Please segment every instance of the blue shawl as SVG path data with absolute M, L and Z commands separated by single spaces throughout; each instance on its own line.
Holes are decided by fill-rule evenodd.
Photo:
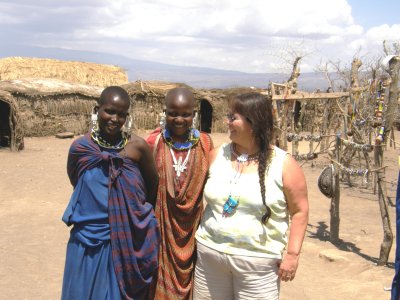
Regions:
M 160 240 L 159 228 L 151 204 L 146 201 L 146 189 L 138 165 L 127 157 L 123 157 L 116 153 L 103 151 L 91 138 L 89 133 L 78 139 L 71 146 L 68 158 L 67 170 L 71 183 L 75 187 L 79 179 L 85 171 L 93 168 L 102 163 L 108 163 L 109 169 L 109 196 L 108 203 L 109 221 L 111 233 L 110 239 L 111 243 L 113 265 L 121 294 L 122 299 L 143 299 L 147 297 L 147 290 L 158 268 L 158 262 L 157 258 Z

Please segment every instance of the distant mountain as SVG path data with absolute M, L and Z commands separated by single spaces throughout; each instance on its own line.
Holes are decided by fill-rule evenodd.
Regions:
M 249 73 L 208 68 L 180 66 L 162 63 L 132 59 L 124 56 L 98 52 L 80 51 L 57 48 L 48 48 L 24 46 L 6 45 L 3 44 L 0 48 L 0 57 L 19 56 L 45 58 L 49 58 L 72 61 L 82 61 L 115 65 L 119 66 L 127 71 L 129 81 L 144 80 L 159 80 L 171 82 L 182 82 L 196 88 L 223 88 L 252 86 L 262 88 L 266 88 L 270 82 L 283 82 L 287 80 L 288 76 L 280 73 Z M 327 84 L 322 74 L 316 73 L 302 73 L 299 78 L 299 89 L 303 90 L 312 91 L 317 89 L 326 90 Z

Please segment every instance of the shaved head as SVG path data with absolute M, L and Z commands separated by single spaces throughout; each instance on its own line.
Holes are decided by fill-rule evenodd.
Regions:
M 175 101 L 179 103 L 186 102 L 192 106 L 194 106 L 195 101 L 194 100 L 194 96 L 193 92 L 186 88 L 177 87 L 172 89 L 167 92 L 165 99 L 165 103 L 167 107 L 171 101 Z
M 100 106 L 104 104 L 109 99 L 120 99 L 130 104 L 130 97 L 126 90 L 122 88 L 119 86 L 109 86 L 103 90 L 98 101 L 98 103 Z

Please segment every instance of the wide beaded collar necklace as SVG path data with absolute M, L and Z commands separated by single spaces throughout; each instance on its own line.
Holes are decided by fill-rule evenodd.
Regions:
M 124 148 L 128 142 L 129 138 L 127 134 L 122 133 L 122 137 L 120 141 L 117 144 L 113 145 L 108 142 L 104 139 L 102 138 L 100 132 L 97 130 L 92 130 L 91 132 L 91 136 L 93 140 L 94 141 L 101 147 L 103 148 L 116 150 L 120 150 Z

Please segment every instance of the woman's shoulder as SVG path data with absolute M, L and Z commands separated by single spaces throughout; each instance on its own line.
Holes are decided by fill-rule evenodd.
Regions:
M 206 150 L 211 151 L 214 149 L 214 145 L 212 140 L 211 135 L 206 132 L 204 132 L 200 131 L 200 133 L 199 137 L 201 142 L 206 149 Z
M 275 158 L 282 159 L 280 160 L 287 158 L 285 157 L 291 156 L 289 155 L 291 154 L 286 151 L 276 146 L 273 146 L 272 151 L 273 149 L 273 157 Z
M 85 145 L 89 142 L 91 138 L 90 133 L 86 133 L 86 134 L 80 136 L 73 140 L 73 141 L 70 146 L 70 151 L 74 150 L 78 147 Z
M 226 159 L 229 158 L 230 160 L 230 153 L 231 155 L 230 148 L 230 144 L 228 143 L 224 143 L 214 148 L 210 153 L 210 162 L 211 164 L 216 161 L 218 157 L 219 158 L 225 157 Z
M 160 136 L 162 132 L 162 131 L 161 127 L 159 127 L 157 128 L 150 133 L 148 137 L 147 137 L 145 141 L 150 145 L 154 145 L 155 142 L 159 135 Z
M 148 144 L 145 139 L 135 134 L 132 134 L 127 144 L 126 143 L 126 148 L 131 149 L 136 149 L 142 152 L 143 151 L 148 150 Z

